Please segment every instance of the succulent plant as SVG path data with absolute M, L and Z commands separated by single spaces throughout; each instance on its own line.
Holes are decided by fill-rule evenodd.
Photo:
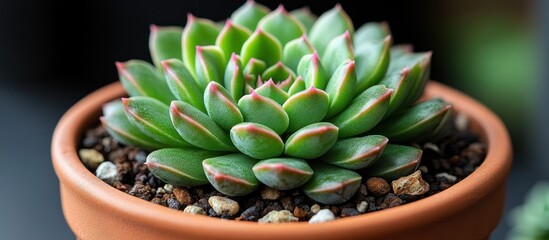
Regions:
M 443 134 L 451 114 L 451 105 L 439 99 L 418 102 L 429 76 L 431 52 L 413 53 L 408 46 L 394 46 L 386 23 L 367 23 L 355 31 L 353 24 L 340 5 L 317 17 L 305 8 L 288 12 L 282 5 L 273 11 L 253 1 L 248 1 L 221 24 L 189 14 L 185 28 L 151 26 L 150 49 L 154 65 L 138 60 L 117 63 L 120 80 L 130 97 L 106 104 L 102 121 L 107 130 L 120 142 L 151 150 L 146 163 L 151 172 L 165 182 L 186 187 L 210 184 L 223 194 L 237 196 L 249 194 L 262 184 L 281 190 L 301 188 L 307 196 L 321 203 L 336 204 L 349 200 L 359 188 L 362 177 L 377 176 L 390 180 L 412 173 L 420 163 L 422 150 L 405 144 L 433 139 Z
M 537 183 L 532 187 L 524 200 L 525 200 L 524 204 L 516 207 L 512 210 L 509 217 L 511 229 L 507 237 L 511 240 L 536 240 L 549 239 L 549 182 L 544 182 L 542 181 Z

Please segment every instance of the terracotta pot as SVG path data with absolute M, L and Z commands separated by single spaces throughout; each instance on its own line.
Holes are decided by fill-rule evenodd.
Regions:
M 78 145 L 85 130 L 99 122 L 101 104 L 124 95 L 124 91 L 119 83 L 109 85 L 89 95 L 76 104 L 62 117 L 55 130 L 52 142 L 52 157 L 55 170 L 59 178 L 63 212 L 70 227 L 79 239 L 280 239 L 478 239 L 486 239 L 499 222 L 503 210 L 506 179 L 511 167 L 512 151 L 509 136 L 501 121 L 491 112 L 479 103 L 459 92 L 435 82 L 430 82 L 426 90 L 427 97 L 440 97 L 453 104 L 458 111 L 471 117 L 473 130 L 481 135 L 484 142 L 488 143 L 488 154 L 481 166 L 467 178 L 442 192 L 424 199 L 401 206 L 359 216 L 346 218 L 322 224 L 295 223 L 274 225 L 259 224 L 251 222 L 240 222 L 187 214 L 148 202 L 119 191 L 98 179 L 84 167 L 77 155 Z

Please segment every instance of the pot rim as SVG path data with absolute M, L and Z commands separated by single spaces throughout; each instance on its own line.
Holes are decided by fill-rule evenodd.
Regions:
M 125 217 L 146 222 L 154 222 L 166 229 L 180 228 L 195 229 L 195 234 L 208 234 L 208 232 L 225 232 L 229 234 L 244 232 L 250 235 L 259 234 L 266 236 L 302 236 L 311 232 L 319 236 L 335 231 L 351 231 L 359 227 L 375 228 L 405 221 L 408 228 L 434 221 L 441 220 L 474 204 L 495 189 L 504 182 L 510 170 L 512 158 L 512 151 L 510 139 L 506 129 L 498 117 L 481 104 L 457 90 L 430 80 L 425 91 L 427 97 L 439 97 L 453 104 L 457 111 L 469 116 L 473 130 L 481 135 L 481 139 L 487 144 L 487 155 L 483 163 L 471 174 L 460 182 L 441 192 L 423 199 L 396 207 L 366 214 L 341 219 L 322 224 L 309 224 L 305 222 L 286 224 L 259 224 L 255 222 L 229 221 L 211 217 L 188 214 L 133 197 L 116 189 L 100 180 L 81 163 L 77 153 L 82 134 L 93 124 L 97 124 L 101 106 L 112 99 L 123 96 L 125 92 L 119 82 L 112 83 L 90 94 L 71 107 L 59 121 L 53 135 L 51 148 L 52 160 L 55 171 L 62 185 L 71 189 L 88 199 L 94 199 L 106 209 L 119 217 Z M 438 210 L 445 208 L 444 213 Z

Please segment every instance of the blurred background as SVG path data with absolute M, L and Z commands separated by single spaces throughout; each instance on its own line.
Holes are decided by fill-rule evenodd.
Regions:
M 158 0 L 154 1 L 58 0 L 43 1 L 33 0 L 0 0 L 0 158 L 2 165 L 0 169 L 0 239 L 75 239 L 63 218 L 59 200 L 58 183 L 51 164 L 49 146 L 55 124 L 64 112 L 79 99 L 96 89 L 118 79 L 114 62 L 135 59 L 150 60 L 148 49 L 149 24 L 185 26 L 187 11 L 199 17 L 224 20 L 245 1 L 200 0 L 195 1 Z M 510 210 L 523 202 L 525 193 L 539 180 L 549 180 L 549 162 L 546 151 L 549 128 L 546 123 L 549 118 L 549 72 L 545 66 L 549 63 L 549 1 L 537 0 L 455 0 L 445 1 L 428 0 L 424 1 L 385 1 L 369 2 L 367 8 L 359 7 L 357 1 L 339 1 L 353 20 L 356 28 L 368 21 L 388 21 L 396 43 L 412 43 L 417 51 L 433 51 L 432 79 L 448 84 L 478 99 L 496 112 L 504 121 L 512 136 L 515 152 L 514 165 L 508 182 L 507 203 L 504 217 L 492 236 L 493 239 L 504 239 L 509 229 L 508 218 Z M 319 14 L 333 7 L 337 1 L 296 0 L 279 2 L 256 0 L 274 10 L 280 2 L 291 10 L 308 4 L 314 13 Z

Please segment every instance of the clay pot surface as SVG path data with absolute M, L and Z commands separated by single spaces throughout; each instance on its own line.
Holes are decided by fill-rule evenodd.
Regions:
M 55 130 L 52 141 L 52 158 L 54 167 L 60 182 L 61 201 L 65 218 L 78 239 L 202 239 L 285 239 L 448 239 L 487 239 L 500 220 L 503 211 L 506 181 L 511 166 L 512 150 L 509 136 L 502 122 L 490 111 L 481 104 L 462 93 L 436 82 L 430 81 L 426 89 L 425 97 L 439 97 L 453 104 L 456 110 L 470 117 L 472 129 L 479 134 L 488 147 L 487 157 L 477 170 L 462 181 L 439 193 L 424 199 L 393 208 L 321 224 L 309 224 L 305 222 L 281 224 L 260 224 L 253 222 L 241 222 L 188 214 L 148 202 L 119 191 L 103 182 L 86 169 L 79 159 L 77 153 L 79 143 L 86 130 L 98 123 L 102 105 L 110 100 L 126 95 L 120 83 L 113 83 L 92 93 L 70 108 L 60 120 Z

